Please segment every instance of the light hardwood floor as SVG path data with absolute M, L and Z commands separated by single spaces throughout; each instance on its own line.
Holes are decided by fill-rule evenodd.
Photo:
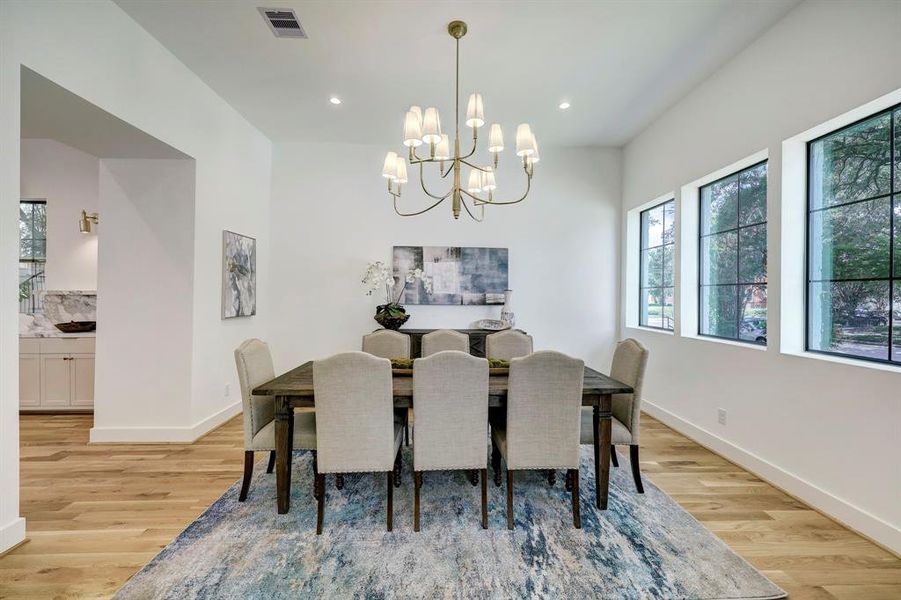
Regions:
M 108 597 L 242 475 L 242 431 L 240 418 L 236 418 L 192 445 L 87 445 L 92 416 L 22 416 L 21 421 L 22 491 L 21 510 L 27 521 L 29 542 L 0 558 L 0 598 L 103 598 Z M 651 418 L 643 416 L 642 469 L 647 476 L 746 559 L 789 592 L 792 599 L 840 599 L 855 600 L 901 598 L 901 560 Z M 628 468 L 628 458 L 620 454 L 620 468 Z

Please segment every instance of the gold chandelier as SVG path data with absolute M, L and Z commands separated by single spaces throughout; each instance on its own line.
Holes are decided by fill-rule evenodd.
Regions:
M 419 106 L 411 106 L 405 116 L 403 145 L 408 147 L 408 158 L 389 151 L 385 158 L 382 175 L 388 179 L 388 191 L 392 198 L 395 212 L 401 216 L 416 216 L 432 210 L 450 197 L 454 219 L 458 219 L 462 208 L 475 221 L 483 221 L 485 205 L 512 205 L 522 201 L 529 195 L 534 164 L 540 161 L 536 139 L 527 123 L 518 125 L 516 133 L 516 154 L 521 160 L 526 179 L 526 190 L 517 200 L 499 201 L 494 199 L 494 192 L 497 187 L 495 177 L 499 154 L 504 148 L 501 126 L 496 123 L 490 125 L 488 150 L 492 157 L 492 165 L 481 166 L 468 161 L 476 151 L 479 128 L 485 124 L 482 95 L 475 92 L 469 97 L 466 124 L 473 132 L 472 151 L 462 156 L 459 126 L 459 90 L 460 40 L 467 32 L 467 25 L 461 21 L 452 21 L 448 26 L 448 32 L 456 41 L 455 126 L 454 153 L 451 157 L 448 135 L 442 133 L 437 107 L 427 107 L 424 114 Z M 403 212 L 398 209 L 398 201 L 407 182 L 407 159 L 412 169 L 418 164 L 420 183 L 425 194 L 436 201 L 423 209 L 412 212 Z M 427 189 L 423 177 L 425 163 L 437 163 L 442 179 L 453 173 L 453 187 L 443 195 L 434 194 Z M 463 188 L 461 181 L 461 171 L 464 164 L 470 168 L 467 187 Z M 418 157 L 417 148 L 422 145 L 428 146 L 428 157 Z M 478 217 L 475 210 L 479 206 Z

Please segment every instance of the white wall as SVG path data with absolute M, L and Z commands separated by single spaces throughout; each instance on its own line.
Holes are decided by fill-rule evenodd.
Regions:
M 22 139 L 21 144 L 21 177 L 20 186 L 22 198 L 45 198 L 47 202 L 47 262 L 45 266 L 45 290 L 97 290 L 97 258 L 98 236 L 80 234 L 77 223 L 83 209 L 89 213 L 98 211 L 98 193 L 99 159 L 80 150 L 50 139 Z
M 195 165 L 193 160 L 173 160 L 105 159 L 100 162 L 99 177 L 100 207 L 104 228 L 99 255 L 98 320 L 101 324 L 96 345 L 94 441 L 132 437 L 152 439 L 167 435 L 152 430 L 151 426 L 163 429 L 183 427 L 191 421 L 191 374 Z
M 532 193 L 521 205 L 487 208 L 485 223 L 472 222 L 465 214 L 455 222 L 448 202 L 423 216 L 404 218 L 394 214 L 381 171 L 385 148 L 359 145 L 276 144 L 274 148 L 272 223 L 272 294 L 276 319 L 271 330 L 271 342 L 279 370 L 335 352 L 360 349 L 361 336 L 379 326 L 372 318 L 379 298 L 366 296 L 360 280 L 368 261 L 383 260 L 390 264 L 393 245 L 443 245 L 509 247 L 509 278 L 518 326 L 532 334 L 538 349 L 557 349 L 583 358 L 592 366 L 608 368 L 616 331 L 620 154 L 618 150 L 542 148 L 542 161 L 536 165 Z M 407 327 L 466 327 L 479 318 L 498 318 L 500 306 L 410 306 Z M 525 184 L 520 169 L 513 167 L 514 155 L 505 153 L 498 175 L 499 200 L 520 194 Z M 427 205 L 413 170 L 402 200 L 406 210 Z M 426 180 L 436 189 L 449 183 L 432 176 Z
M 144 427 L 176 441 L 193 439 L 241 410 L 232 351 L 246 337 L 264 336 L 270 311 L 268 271 L 271 143 L 117 6 L 106 0 L 73 3 L 57 1 L 33 2 L 6 0 L 0 3 L 0 156 L 0 398 L 0 551 L 22 539 L 25 525 L 18 516 L 18 418 L 16 279 L 20 152 L 20 72 L 23 65 L 196 160 L 192 318 L 191 329 L 191 408 L 176 428 L 162 429 L 171 419 L 157 410 Z M 226 228 L 258 238 L 258 317 L 221 321 L 220 316 L 221 270 L 221 231 Z M 225 383 L 231 384 L 231 396 L 225 397 Z
M 894 2 L 805 2 L 660 118 L 627 146 L 624 152 L 623 205 L 625 211 L 672 190 L 679 201 L 681 186 L 763 149 L 769 150 L 769 331 L 769 349 L 765 352 L 693 338 L 672 336 L 624 327 L 623 334 L 639 338 L 651 350 L 646 390 L 649 412 L 885 545 L 901 551 L 901 373 L 784 355 L 779 353 L 781 141 L 901 86 L 901 4 Z M 717 407 L 728 409 L 728 426 L 717 424 Z

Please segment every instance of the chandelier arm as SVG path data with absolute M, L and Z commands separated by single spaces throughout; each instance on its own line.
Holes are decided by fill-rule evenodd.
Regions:
M 446 171 L 441 175 L 442 178 L 446 178 L 453 170 L 455 161 L 451 159 L 450 163 L 451 163 L 448 167 Z
M 477 128 L 473 128 L 473 145 L 471 151 L 467 154 L 459 158 L 463 159 L 471 157 L 475 152 L 477 148 L 477 142 L 478 138 L 477 133 Z
M 523 201 L 528 195 L 530 191 L 532 177 L 527 175 L 527 185 L 526 189 L 524 193 L 519 199 L 511 201 L 505 201 L 483 200 L 477 198 L 473 196 L 464 190 L 460 190 L 464 192 L 463 193 L 468 195 L 474 199 L 479 200 L 482 204 L 495 205 L 509 205 L 516 204 Z
M 460 201 L 469 216 L 476 222 L 483 222 L 484 218 L 484 207 L 482 210 L 482 215 L 480 218 L 476 218 L 465 201 Z
M 429 196 L 435 199 L 443 200 L 451 194 L 453 190 L 452 190 L 443 196 L 440 197 L 428 191 L 425 185 L 423 175 L 424 177 L 424 172 L 423 163 L 419 163 L 420 169 L 420 180 L 421 186 L 424 192 Z
M 485 167 L 481 167 L 473 164 L 461 158 L 461 162 L 465 164 L 474 169 L 476 169 L 483 172 L 489 172 L 489 169 Z
M 448 196 L 448 195 L 441 198 L 436 202 L 424 209 L 419 211 L 408 213 L 404 213 L 399 211 L 397 207 L 397 200 L 399 196 L 392 193 L 394 208 L 397 215 L 405 217 L 416 216 L 423 214 L 431 210 L 441 204 Z

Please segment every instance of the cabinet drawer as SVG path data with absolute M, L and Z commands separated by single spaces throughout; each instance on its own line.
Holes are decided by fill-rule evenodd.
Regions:
M 81 338 L 43 338 L 39 340 L 41 353 L 72 353 L 93 354 L 95 351 L 95 338 L 91 337 L 83 337 Z
M 40 340 L 36 338 L 19 338 L 19 354 L 38 354 L 40 351 Z

